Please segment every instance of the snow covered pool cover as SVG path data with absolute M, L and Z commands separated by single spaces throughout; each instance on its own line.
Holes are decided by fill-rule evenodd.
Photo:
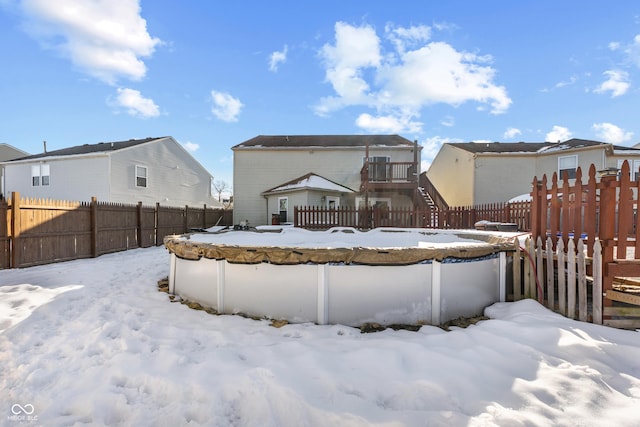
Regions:
M 364 232 L 351 228 L 334 228 L 324 231 L 312 231 L 289 227 L 279 228 L 265 227 L 261 229 L 249 231 L 224 230 L 165 236 L 164 243 L 166 248 L 180 258 L 194 260 L 204 258 L 228 261 L 232 263 L 255 264 L 264 262 L 281 265 L 338 263 L 372 265 L 408 265 L 430 260 L 442 260 L 446 258 L 477 258 L 514 249 L 514 234 L 476 231 L 419 229 L 379 228 Z

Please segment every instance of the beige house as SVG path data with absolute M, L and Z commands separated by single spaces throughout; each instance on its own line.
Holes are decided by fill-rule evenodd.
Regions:
M 398 135 L 299 135 L 295 136 L 258 136 L 232 147 L 234 154 L 234 224 L 246 221 L 252 225 L 270 224 L 276 215 L 280 222 L 292 222 L 294 206 L 320 206 L 327 207 L 350 206 L 362 206 L 367 199 L 370 206 L 404 207 L 413 205 L 417 190 L 417 180 L 421 146 Z M 367 175 L 363 175 L 364 164 L 368 164 Z
M 533 177 L 540 179 L 545 173 L 550 181 L 555 172 L 560 178 L 565 170 L 572 179 L 579 166 L 585 177 L 592 163 L 598 170 L 621 167 L 623 161 L 628 160 L 632 169 L 637 174 L 640 167 L 640 149 L 619 146 L 602 142 L 578 139 L 571 139 L 563 142 L 523 143 L 480 142 L 456 143 L 447 143 L 443 145 L 426 173 L 427 177 L 449 206 L 465 206 L 507 201 L 515 197 L 532 192 Z

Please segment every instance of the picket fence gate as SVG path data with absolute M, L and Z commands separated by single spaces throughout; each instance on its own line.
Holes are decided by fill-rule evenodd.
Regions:
M 513 268 L 513 301 L 532 297 L 550 309 L 569 318 L 603 325 L 602 294 L 602 249 L 600 241 L 596 239 L 593 245 L 593 255 L 589 258 L 583 240 L 578 240 L 577 246 L 571 238 L 566 249 L 561 238 L 554 249 L 551 238 L 547 238 L 545 244 L 539 236 L 536 241 L 530 238 L 526 239 L 523 246 L 515 245 Z M 603 324 L 610 324 L 608 320 Z

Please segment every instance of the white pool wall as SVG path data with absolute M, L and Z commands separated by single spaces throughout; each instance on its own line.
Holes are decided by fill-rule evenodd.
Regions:
M 181 259 L 172 253 L 168 292 L 214 309 L 221 314 L 242 313 L 249 316 L 286 320 L 293 323 L 312 322 L 319 324 L 340 324 L 355 326 L 373 322 L 385 325 L 394 324 L 440 324 L 461 316 L 468 317 L 482 314 L 484 307 L 505 299 L 506 253 L 500 252 L 496 256 L 464 260 L 464 262 L 432 261 L 409 265 L 379 266 L 332 264 L 273 265 L 268 263 L 250 264 L 233 264 L 226 261 L 203 258 L 196 260 Z

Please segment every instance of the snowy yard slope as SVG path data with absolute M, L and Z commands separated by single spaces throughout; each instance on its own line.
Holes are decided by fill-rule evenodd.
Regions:
M 157 291 L 156 281 L 168 275 L 169 256 L 165 248 L 148 248 L 89 259 L 16 270 L 0 270 L 0 391 L 1 425 L 31 425 L 278 426 L 414 426 L 640 425 L 640 334 L 572 321 L 550 312 L 532 300 L 497 304 L 485 310 L 492 319 L 451 333 L 428 325 L 416 332 L 388 330 L 368 335 L 346 326 L 287 325 L 277 330 L 266 321 L 256 321 L 234 316 L 215 316 L 169 301 L 166 294 Z

